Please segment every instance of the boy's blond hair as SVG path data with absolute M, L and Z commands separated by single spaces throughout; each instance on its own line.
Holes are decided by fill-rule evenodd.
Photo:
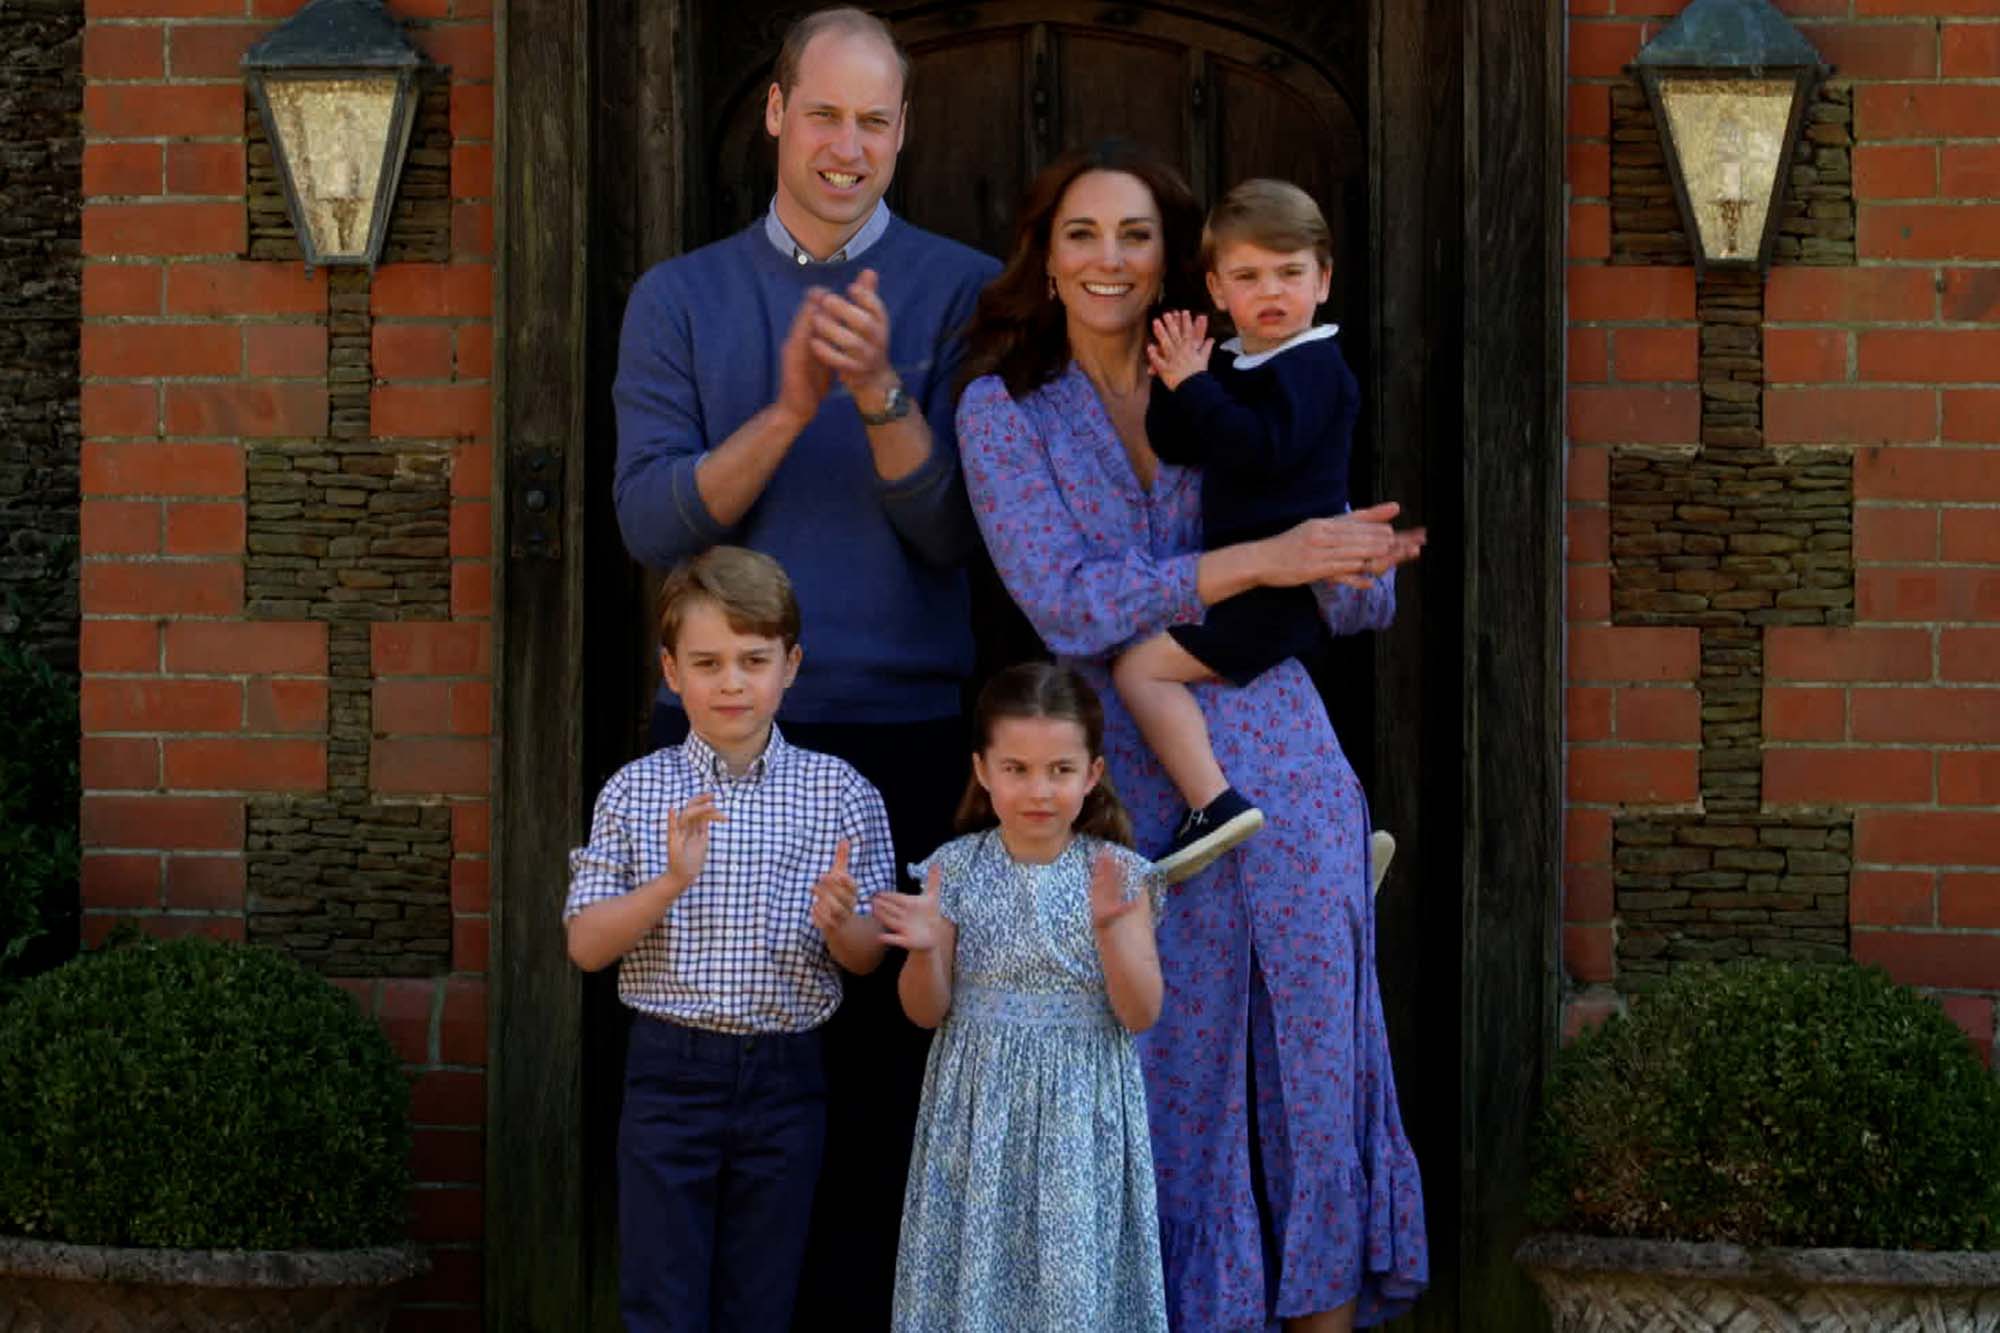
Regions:
M 799 641 L 800 616 L 792 585 L 781 565 L 769 556 L 742 547 L 715 546 L 677 566 L 666 578 L 657 597 L 659 639 L 661 647 L 673 653 L 689 608 L 703 601 L 718 606 L 732 629 L 741 634 L 780 638 L 788 651 Z
M 1212 271 L 1222 247 L 1246 242 L 1279 254 L 1313 249 L 1322 267 L 1332 269 L 1332 234 L 1320 207 L 1307 192 L 1292 183 L 1259 177 L 1239 184 L 1215 205 L 1203 230 L 1201 266 Z

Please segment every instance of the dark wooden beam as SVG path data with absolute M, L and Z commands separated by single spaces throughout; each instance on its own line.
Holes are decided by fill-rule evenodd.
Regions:
M 1408 523 L 1428 526 L 1431 542 L 1420 562 L 1399 573 L 1397 623 L 1376 642 L 1376 757 L 1369 791 L 1374 823 L 1395 833 L 1400 846 L 1390 879 L 1377 900 L 1378 974 L 1395 1062 L 1401 1111 L 1424 1176 L 1432 1285 L 1412 1316 L 1396 1325 L 1404 1333 L 1445 1333 L 1459 1328 L 1461 1008 L 1461 769 L 1463 551 L 1466 538 L 1462 489 L 1465 405 L 1449 388 L 1462 379 L 1463 193 L 1461 21 L 1449 0 L 1374 0 L 1369 116 L 1374 366 L 1372 393 L 1376 482 L 1367 497 L 1398 500 Z
M 495 616 L 499 771 L 494 802 L 492 939 L 487 1148 L 485 1320 L 488 1330 L 575 1329 L 587 1307 L 591 1262 L 586 1246 L 590 1176 L 583 1166 L 582 981 L 566 956 L 559 918 L 568 851 L 583 826 L 579 729 L 584 714 L 581 658 L 585 375 L 591 65 L 588 0 L 512 0 L 503 11 L 498 156 L 501 181 L 498 396 L 500 413 L 495 475 L 500 554 Z M 540 549 L 527 545 L 542 515 L 550 516 Z M 539 508 L 529 508 L 528 491 L 542 489 Z
M 1563 5 L 1556 0 L 1481 0 L 1464 6 L 1465 134 L 1465 442 L 1463 910 L 1461 1272 L 1459 1327 L 1504 1330 L 1544 1328 L 1543 1305 L 1511 1259 L 1520 1234 L 1529 1137 L 1556 1034 L 1561 820 L 1563 533 L 1562 356 L 1563 197 Z
M 1555 967 L 1560 863 L 1561 401 L 1561 5 L 1554 0 L 1376 0 L 1371 30 L 1370 129 L 1375 362 L 1374 495 L 1398 500 L 1432 537 L 1422 562 L 1399 579 L 1399 621 L 1377 646 L 1376 760 L 1370 793 L 1377 824 L 1394 830 L 1403 846 L 1378 906 L 1379 969 L 1406 1123 L 1425 1173 L 1433 1285 L 1413 1315 L 1396 1326 L 1407 1333 L 1545 1329 L 1547 1316 L 1510 1261 L 1520 1222 L 1525 1147 L 1556 1025 Z

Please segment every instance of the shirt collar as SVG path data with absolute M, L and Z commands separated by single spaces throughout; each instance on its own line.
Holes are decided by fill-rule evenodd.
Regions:
M 690 731 L 682 744 L 683 759 L 703 778 L 715 782 L 760 782 L 775 764 L 780 764 L 791 748 L 774 721 L 765 749 L 740 776 L 731 774 L 719 753 L 698 735 Z
M 809 252 L 799 245 L 778 217 L 775 194 L 765 216 L 765 233 L 768 240 L 779 253 L 801 267 L 819 263 L 834 264 L 856 259 L 886 232 L 892 215 L 885 202 L 879 200 L 868 218 L 840 249 L 823 261 L 815 259 Z
M 1232 353 L 1236 358 L 1233 365 L 1236 370 L 1248 370 L 1256 367 L 1295 347 L 1335 336 L 1340 328 L 1336 323 L 1315 326 L 1303 331 L 1277 346 L 1256 354 L 1244 355 L 1240 336 L 1233 337 L 1221 344 L 1222 350 Z

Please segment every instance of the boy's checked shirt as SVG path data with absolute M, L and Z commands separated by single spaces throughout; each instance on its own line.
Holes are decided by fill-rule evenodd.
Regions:
M 687 1026 L 729 1033 L 802 1032 L 829 1019 L 842 998 L 841 975 L 810 915 L 813 884 L 831 866 L 839 839 L 851 842 L 849 867 L 864 915 L 874 894 L 893 889 L 894 855 L 884 803 L 877 791 L 842 759 L 788 744 L 774 724 L 767 748 L 741 777 L 730 777 L 716 752 L 696 735 L 642 757 L 613 774 L 598 797 L 588 844 L 573 851 L 565 923 L 592 904 L 624 894 L 667 870 L 668 813 L 711 791 L 724 818 L 710 825 L 709 849 L 701 873 L 656 925 L 619 962 L 619 997 L 634 1010 Z

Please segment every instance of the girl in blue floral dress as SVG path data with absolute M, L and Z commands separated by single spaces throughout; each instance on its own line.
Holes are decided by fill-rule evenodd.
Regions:
M 887 941 L 910 951 L 898 983 L 903 1005 L 914 1023 L 939 1029 L 929 1055 L 905 1200 L 893 1319 L 895 1333 L 993 1333 L 1068 1329 L 1166 1333 L 1167 1324 L 1144 1084 L 1132 1035 L 1158 1019 L 1163 985 L 1152 933 L 1160 889 L 1146 862 L 1130 850 L 1130 821 L 1104 776 L 1101 705 L 1089 687 L 1067 669 L 1034 662 L 1001 672 L 985 688 L 975 712 L 974 774 L 957 820 L 966 832 L 911 869 L 926 887 L 919 896 L 884 895 L 875 902 Z

